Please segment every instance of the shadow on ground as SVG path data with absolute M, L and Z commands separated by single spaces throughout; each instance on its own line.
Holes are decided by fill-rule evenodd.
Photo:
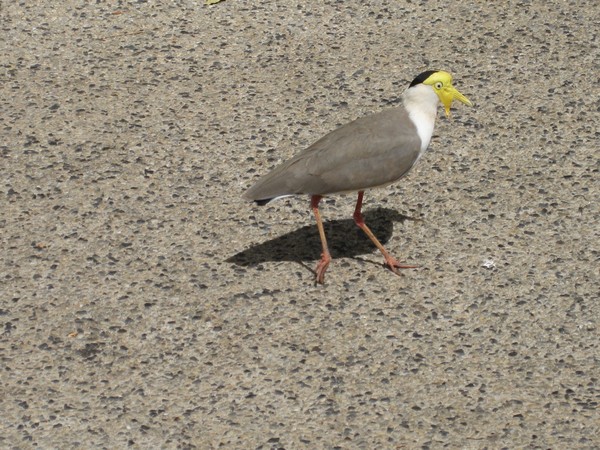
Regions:
M 317 228 L 315 224 L 304 227 L 271 240 L 251 247 L 228 258 L 227 262 L 242 266 L 250 266 L 269 261 L 294 261 L 298 263 L 320 259 L 321 247 Z M 325 221 L 324 225 L 332 258 L 349 257 L 372 253 L 376 247 L 351 219 Z M 394 222 L 402 222 L 414 219 L 400 214 L 394 210 L 386 208 L 378 208 L 363 213 L 365 221 L 382 244 L 388 242 L 392 235 Z

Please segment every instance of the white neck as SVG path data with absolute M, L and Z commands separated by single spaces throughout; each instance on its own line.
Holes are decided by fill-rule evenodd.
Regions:
M 415 125 L 419 136 L 421 140 L 421 154 L 426 150 L 430 142 L 433 133 L 439 102 L 439 98 L 431 86 L 420 84 L 407 89 L 402 96 L 403 104 L 409 116 Z

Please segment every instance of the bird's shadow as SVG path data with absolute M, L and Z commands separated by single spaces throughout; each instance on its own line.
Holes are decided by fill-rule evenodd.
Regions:
M 300 263 L 320 259 L 321 249 L 317 225 L 306 226 L 260 244 L 255 245 L 230 257 L 225 261 L 241 266 L 252 266 L 269 261 L 292 261 Z M 345 257 L 354 257 L 372 252 L 376 247 L 362 231 L 357 226 L 352 219 L 325 221 L 324 226 L 330 251 L 334 258 Z M 407 220 L 416 220 L 401 214 L 394 210 L 386 208 L 379 208 L 364 212 L 363 216 L 366 223 L 381 243 L 385 245 L 393 234 L 393 222 L 403 222 Z

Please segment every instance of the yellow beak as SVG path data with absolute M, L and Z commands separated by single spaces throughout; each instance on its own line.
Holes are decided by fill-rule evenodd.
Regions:
M 450 85 L 443 88 L 438 94 L 442 103 L 443 103 L 447 117 L 450 117 L 450 110 L 453 100 L 457 100 L 467 105 L 468 106 L 472 106 L 471 101 L 457 90 L 457 89 Z

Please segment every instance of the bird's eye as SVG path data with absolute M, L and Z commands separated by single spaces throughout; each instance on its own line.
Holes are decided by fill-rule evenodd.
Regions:
M 435 88 L 439 90 L 440 89 L 444 86 L 443 85 L 441 82 L 438 82 L 434 84 Z

